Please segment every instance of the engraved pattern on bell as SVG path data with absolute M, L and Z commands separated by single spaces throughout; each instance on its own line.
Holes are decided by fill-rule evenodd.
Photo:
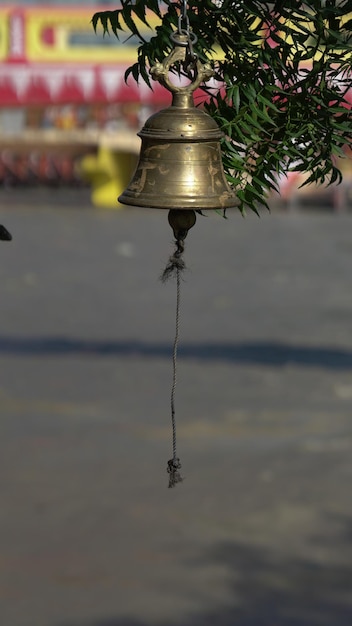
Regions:
M 177 106 L 173 105 L 155 114 L 148 119 L 139 134 L 142 140 L 139 162 L 131 182 L 119 199 L 121 203 L 144 207 L 169 209 L 174 208 L 183 209 L 220 209 L 236 206 L 239 202 L 227 183 L 223 170 L 219 140 L 222 134 L 215 121 L 203 111 L 194 107 L 192 96 L 188 96 L 188 104 L 191 99 L 191 107 Z

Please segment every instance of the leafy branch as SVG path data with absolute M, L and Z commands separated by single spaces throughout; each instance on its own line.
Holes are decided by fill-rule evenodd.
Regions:
M 346 146 L 352 146 L 352 123 L 351 106 L 345 97 L 352 84 L 352 0 L 278 0 L 271 2 L 256 0 L 192 0 L 188 13 L 191 27 L 198 37 L 197 52 L 202 61 L 211 59 L 217 80 L 223 85 L 215 94 L 205 85 L 203 89 L 206 96 L 205 107 L 224 132 L 222 147 L 225 172 L 240 198 L 242 210 L 247 206 L 256 211 L 271 190 L 277 189 L 277 179 L 289 171 L 299 171 L 308 175 L 304 184 L 315 183 L 328 185 L 342 180 L 337 158 L 343 156 Z M 106 34 L 112 32 L 118 39 L 126 30 L 140 39 L 135 62 L 126 72 L 126 79 L 130 74 L 138 81 L 141 77 L 150 87 L 149 68 L 157 61 L 162 61 L 171 50 L 170 33 L 177 28 L 179 5 L 169 0 L 162 3 L 157 0 L 122 0 L 121 8 L 94 14 L 92 21 L 95 30 L 99 25 Z M 159 23 L 149 41 L 141 35 L 139 23 L 151 27 L 151 17 L 158 18 Z

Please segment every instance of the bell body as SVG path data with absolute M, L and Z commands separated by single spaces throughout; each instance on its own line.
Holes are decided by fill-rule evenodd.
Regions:
M 141 207 L 168 209 L 222 209 L 238 206 L 238 200 L 228 185 L 224 174 L 219 141 L 222 133 L 214 120 L 207 114 L 194 106 L 192 94 L 175 93 L 171 106 L 151 116 L 138 134 L 141 138 L 142 142 L 140 155 L 136 170 L 128 187 L 117 200 L 123 204 Z

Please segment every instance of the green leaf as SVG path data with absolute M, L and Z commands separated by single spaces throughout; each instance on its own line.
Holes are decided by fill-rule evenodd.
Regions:
M 226 135 L 221 144 L 226 176 L 235 186 L 241 202 L 240 211 L 246 206 L 257 212 L 259 206 L 265 206 L 265 195 L 277 186 L 277 177 L 289 170 L 299 171 L 306 175 L 305 184 L 337 184 L 340 180 L 340 171 L 335 162 L 344 152 L 344 146 L 352 144 L 352 118 L 350 106 L 343 98 L 351 87 L 352 60 L 352 0 L 276 0 L 272 3 L 255 0 L 223 0 L 221 6 L 210 0 L 193 0 L 188 12 L 191 28 L 198 38 L 195 50 L 199 59 L 206 60 L 211 52 L 217 79 L 225 85 L 216 95 L 205 88 L 203 92 L 209 99 L 205 109 L 217 122 Z M 171 51 L 170 33 L 178 26 L 179 5 L 170 0 L 162 4 L 155 0 L 123 0 L 121 9 L 93 14 L 92 25 L 95 31 L 101 26 L 104 34 L 110 32 L 119 37 L 122 26 L 128 35 L 137 35 L 141 43 L 136 49 L 136 60 L 126 72 L 126 77 L 144 81 L 150 86 L 149 67 L 156 61 L 162 61 Z M 138 31 L 140 22 L 146 25 L 151 23 L 150 15 L 162 20 L 149 41 L 144 40 Z

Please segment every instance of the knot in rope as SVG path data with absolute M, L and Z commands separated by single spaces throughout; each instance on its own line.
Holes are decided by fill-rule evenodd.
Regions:
M 174 252 L 170 257 L 168 262 L 161 276 L 162 282 L 165 282 L 179 272 L 185 270 L 185 263 L 182 257 L 184 250 L 184 239 L 179 238 L 175 240 L 176 248 Z
M 179 458 L 175 457 L 177 458 L 170 459 L 168 462 L 167 470 L 169 474 L 169 483 L 168 487 L 171 488 L 175 487 L 176 484 L 183 481 L 183 479 L 179 471 L 182 468 Z

